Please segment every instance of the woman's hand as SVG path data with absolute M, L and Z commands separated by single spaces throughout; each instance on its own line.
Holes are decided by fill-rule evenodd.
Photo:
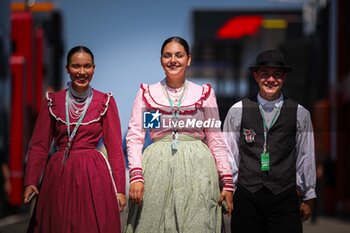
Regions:
M 223 190 L 220 195 L 219 201 L 219 205 L 222 205 L 222 202 L 225 201 L 227 206 L 227 215 L 230 216 L 231 216 L 231 215 L 233 208 L 233 193 L 230 191 Z
M 3 186 L 3 190 L 4 190 L 7 196 L 11 196 L 10 195 L 12 191 L 12 188 L 10 180 L 10 173 L 9 166 L 7 164 L 3 163 L 1 166 L 1 171 L 0 171 L 3 176 L 4 180 Z
M 119 212 L 122 212 L 126 204 L 126 198 L 125 194 L 121 193 L 117 193 L 117 197 L 119 206 Z
M 144 192 L 144 183 L 142 182 L 135 182 L 130 185 L 129 192 L 129 197 L 131 201 L 140 206 L 142 203 Z
M 29 203 L 35 194 L 39 194 L 39 192 L 36 186 L 32 185 L 27 185 L 29 186 L 26 186 L 24 193 L 24 203 L 27 204 Z

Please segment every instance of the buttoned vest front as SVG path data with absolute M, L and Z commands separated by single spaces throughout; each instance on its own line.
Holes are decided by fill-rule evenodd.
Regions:
M 239 145 L 240 151 L 240 158 L 238 179 L 238 183 L 248 190 L 253 193 L 259 190 L 264 186 L 269 189 L 272 193 L 276 195 L 296 185 L 296 134 L 297 108 L 298 104 L 294 101 L 288 98 L 284 100 L 279 116 L 274 124 L 269 130 L 267 134 L 267 149 L 270 159 L 270 171 L 261 171 L 261 153 L 263 152 L 264 132 L 263 119 L 260 112 L 258 102 L 256 97 L 242 100 L 242 114 Z M 253 132 L 248 130 L 253 130 L 256 134 L 248 136 L 246 132 Z

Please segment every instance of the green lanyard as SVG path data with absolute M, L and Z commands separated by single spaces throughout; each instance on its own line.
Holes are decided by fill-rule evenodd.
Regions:
M 269 130 L 274 124 L 276 121 L 278 114 L 279 116 L 280 111 L 280 107 L 278 107 L 276 112 L 275 113 L 271 122 L 270 126 L 268 127 L 266 122 L 263 109 L 261 105 L 259 105 L 259 109 L 262 117 L 263 118 L 264 134 L 264 140 L 263 151 L 261 154 L 261 171 L 266 172 L 268 172 L 270 169 L 270 160 L 269 153 L 267 150 L 267 134 Z
M 180 109 L 183 98 L 186 88 L 186 83 L 185 83 L 183 92 L 182 93 L 180 97 L 179 101 L 177 105 L 177 112 L 174 108 L 173 102 L 170 97 L 169 93 L 167 89 L 166 84 L 164 86 L 165 91 L 167 96 L 172 113 L 172 115 L 173 119 L 177 121 L 179 116 Z
M 91 92 L 91 97 L 87 97 L 87 108 L 85 108 L 83 112 L 75 126 L 71 134 L 70 129 L 70 122 L 69 118 L 68 101 L 68 96 L 69 94 L 67 89 L 66 93 L 65 104 L 66 121 L 68 140 L 67 147 L 66 147 L 64 155 L 62 162 L 62 165 L 66 160 L 67 158 L 72 145 L 72 142 L 81 123 L 86 114 L 88 108 L 91 102 L 93 96 L 93 92 Z
M 177 112 L 174 108 L 173 102 L 171 99 L 168 91 L 166 85 L 164 85 L 165 92 L 166 92 L 169 103 L 172 113 L 172 117 L 175 122 L 177 122 L 178 121 L 181 105 L 185 91 L 186 91 L 186 82 L 185 82 L 183 91 L 178 102 L 177 107 Z M 178 137 L 178 133 L 177 129 L 174 129 L 172 133 L 172 144 L 171 146 L 173 151 L 177 151 L 178 149 L 178 143 L 177 141 Z
M 267 125 L 264 114 L 264 111 L 261 105 L 259 105 L 259 109 L 262 117 L 263 118 L 264 134 L 264 139 L 263 152 L 266 153 L 267 151 L 267 134 L 269 130 L 274 124 L 275 123 L 280 112 L 280 107 L 277 107 L 277 110 L 274 115 L 269 127 Z

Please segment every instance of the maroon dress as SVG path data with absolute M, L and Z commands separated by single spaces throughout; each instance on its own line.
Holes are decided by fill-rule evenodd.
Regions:
M 66 90 L 55 93 L 48 93 L 38 117 L 34 130 L 29 149 L 25 175 L 25 185 L 31 185 L 40 186 L 39 193 L 31 221 L 27 232 L 44 233 L 117 233 L 121 231 L 119 210 L 116 192 L 125 194 L 125 165 L 122 147 L 121 129 L 118 112 L 115 101 L 112 95 L 93 90 L 93 98 L 90 105 L 73 141 L 72 148 L 66 161 L 62 163 L 63 156 L 67 145 L 67 127 L 65 121 L 65 98 Z M 107 158 L 96 149 L 102 138 L 108 154 Z M 49 158 L 49 153 L 53 139 L 57 149 Z M 76 124 L 77 120 L 70 119 L 72 132 Z

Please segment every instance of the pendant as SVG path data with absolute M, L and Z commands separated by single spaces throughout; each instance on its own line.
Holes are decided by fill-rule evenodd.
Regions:
M 63 157 L 61 163 L 63 165 L 65 165 L 69 154 L 69 149 L 67 146 L 66 149 L 65 149 Z
M 178 139 L 177 141 L 178 137 L 178 133 L 177 130 L 174 130 L 172 133 L 172 142 L 171 146 L 172 150 L 176 152 L 178 149 Z
M 64 165 L 65 164 L 67 159 L 68 159 L 69 153 L 71 149 L 71 143 L 69 142 L 68 141 L 67 146 L 64 153 L 62 160 L 62 164 Z

